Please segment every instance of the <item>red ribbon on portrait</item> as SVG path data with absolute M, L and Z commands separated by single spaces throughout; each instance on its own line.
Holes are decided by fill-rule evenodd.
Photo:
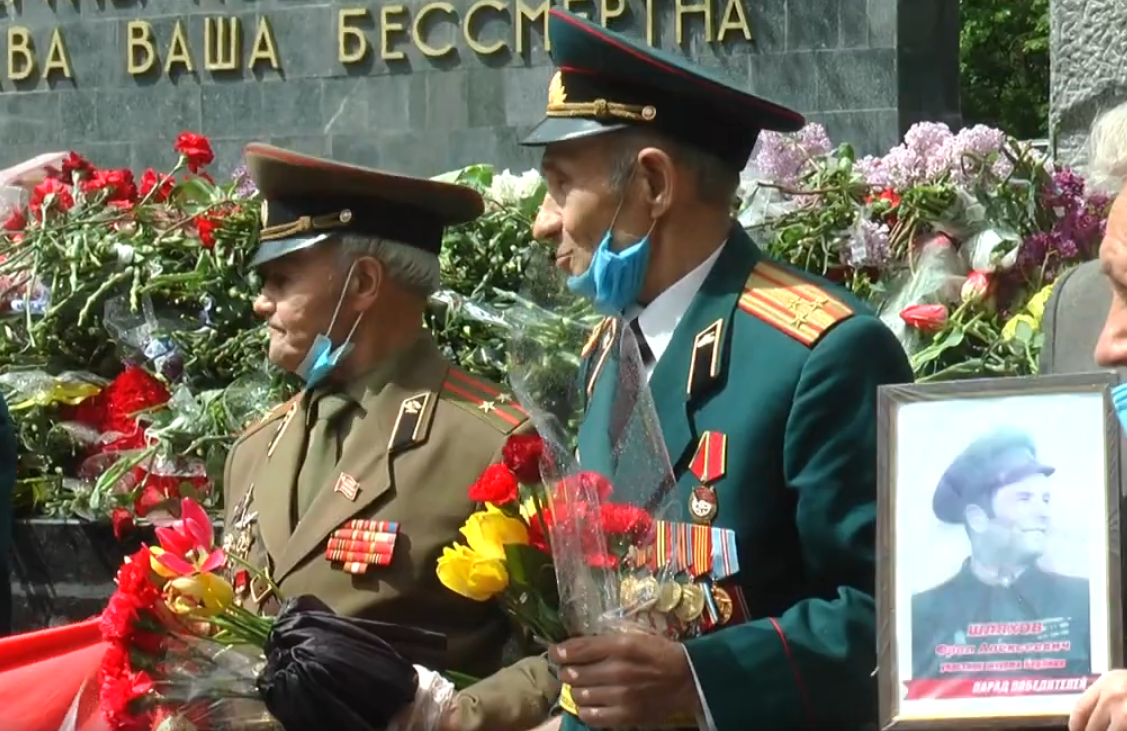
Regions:
M 1099 675 L 1064 677 L 1015 677 L 1011 676 L 942 678 L 910 680 L 905 682 L 907 692 L 904 700 L 950 700 L 976 698 L 1018 697 L 1045 695 L 1080 694 L 1090 686 Z

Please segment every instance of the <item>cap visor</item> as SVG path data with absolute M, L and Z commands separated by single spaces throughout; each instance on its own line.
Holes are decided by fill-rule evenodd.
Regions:
M 311 236 L 301 236 L 262 242 L 248 266 L 255 268 L 269 262 L 311 247 L 329 238 L 333 234 L 324 233 Z
M 624 129 L 629 125 L 621 123 L 615 123 L 607 124 L 594 120 L 580 118 L 546 117 L 538 124 L 520 144 L 524 146 L 537 147 L 559 142 L 584 138 Z

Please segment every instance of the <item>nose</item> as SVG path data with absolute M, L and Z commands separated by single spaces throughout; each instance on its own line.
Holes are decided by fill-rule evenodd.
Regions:
M 1124 303 L 1120 295 L 1116 292 L 1113 296 L 1111 306 L 1097 342 L 1094 355 L 1097 364 L 1103 367 L 1118 367 L 1127 366 L 1127 303 Z
M 254 300 L 252 308 L 256 315 L 261 319 L 266 320 L 273 314 L 275 309 L 274 302 L 262 293 L 259 293 Z
M 550 194 L 546 194 L 539 209 L 532 228 L 533 239 L 552 242 L 559 238 L 562 224 L 561 210 L 558 204 Z

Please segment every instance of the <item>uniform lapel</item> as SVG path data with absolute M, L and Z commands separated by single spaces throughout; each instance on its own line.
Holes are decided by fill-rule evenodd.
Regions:
M 291 507 L 298 474 L 306 444 L 307 433 L 305 423 L 308 413 L 309 399 L 306 393 L 301 398 L 294 401 L 290 408 L 274 429 L 263 464 L 252 473 L 254 485 L 253 510 L 258 512 L 258 525 L 266 550 L 276 563 L 284 551 L 291 536 Z
M 692 445 L 694 432 L 690 416 L 696 403 L 713 392 L 722 381 L 726 371 L 732 317 L 749 274 L 760 256 L 755 245 L 741 228 L 734 225 L 729 239 L 705 281 L 674 332 L 669 345 L 654 369 L 650 384 L 670 460 L 675 470 Z
M 333 531 L 351 518 L 367 510 L 393 486 L 395 457 L 425 440 L 448 366 L 429 337 L 425 336 L 403 359 L 388 385 L 375 393 L 370 393 L 360 402 L 366 413 L 345 437 L 339 468 L 326 476 L 312 504 L 295 529 L 277 564 L 275 581 L 280 582 L 313 552 L 318 550 Z M 413 440 L 404 440 L 401 426 L 407 423 L 399 417 L 411 410 L 410 401 L 421 406 L 410 418 L 417 418 L 418 428 L 410 430 Z M 352 487 L 339 484 L 342 478 L 352 478 L 357 483 Z M 393 440 L 400 445 L 389 452 L 388 447 Z

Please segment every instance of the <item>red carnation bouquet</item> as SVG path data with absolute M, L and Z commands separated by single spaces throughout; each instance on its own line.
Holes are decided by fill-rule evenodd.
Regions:
M 117 589 L 101 617 L 101 633 L 107 646 L 97 679 L 100 709 L 112 731 L 153 731 L 240 728 L 283 728 L 287 731 L 316 731 L 324 727 L 347 731 L 382 731 L 397 718 L 410 717 L 422 708 L 442 708 L 453 698 L 453 686 L 424 668 L 439 666 L 446 644 L 440 635 L 402 626 L 340 617 L 312 596 L 283 601 L 278 617 L 262 617 L 241 606 L 229 576 L 250 576 L 277 591 L 265 576 L 245 565 L 231 565 L 232 557 L 215 545 L 213 529 L 204 510 L 191 499 L 183 499 L 178 522 L 156 530 L 160 546 L 144 547 L 126 560 L 117 576 Z
M 605 318 L 592 335 L 582 303 L 576 303 L 554 271 L 531 272 L 528 281 L 535 292 L 525 292 L 501 312 L 478 302 L 463 311 L 481 314 L 483 322 L 506 329 L 509 383 L 540 436 L 513 435 L 504 448 L 501 463 L 489 466 L 468 493 L 485 507 L 461 528 L 466 542 L 453 544 L 439 561 L 437 574 L 446 587 L 475 601 L 498 599 L 521 624 L 546 641 L 619 630 L 677 633 L 680 629 L 673 608 L 678 604 L 686 570 L 679 562 L 685 530 L 669 528 L 674 511 L 681 509 L 672 489 L 675 481 L 637 343 L 629 327 L 619 319 Z M 561 350 L 559 342 L 585 342 L 582 354 Z

